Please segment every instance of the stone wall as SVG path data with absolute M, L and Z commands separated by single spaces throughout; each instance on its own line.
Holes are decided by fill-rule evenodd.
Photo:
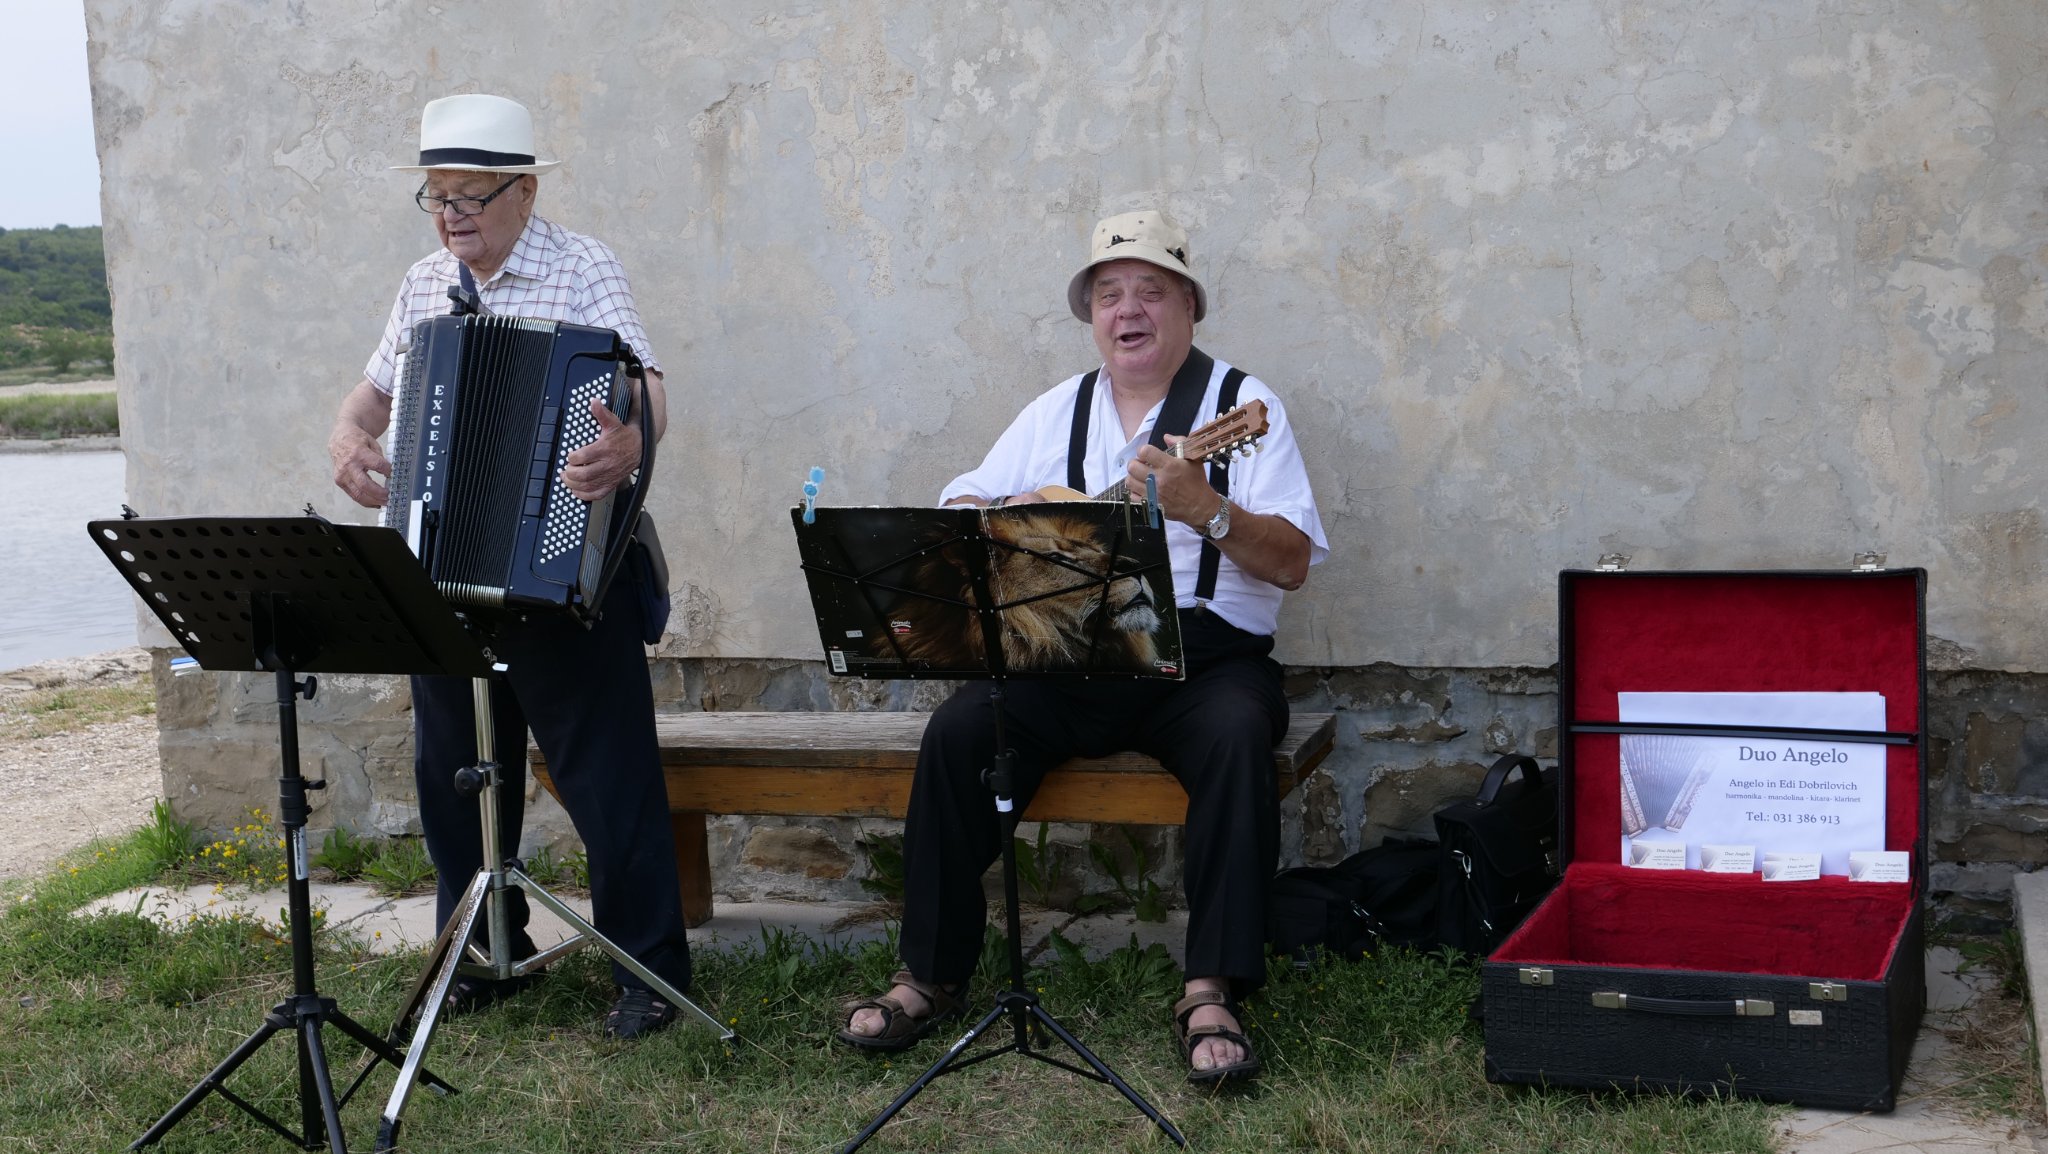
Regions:
M 1295 710 L 1337 714 L 1336 749 L 1283 807 L 1283 864 L 1328 864 L 1390 835 L 1433 836 L 1433 810 L 1472 791 L 1499 753 L 1526 751 L 1551 764 L 1558 753 L 1555 669 L 1417 669 L 1384 665 L 1341 669 L 1290 668 L 1287 693 Z M 1928 790 L 1931 892 L 1941 916 L 1973 930 L 2009 921 L 2010 876 L 2038 867 L 2048 801 L 2048 677 L 1954 669 L 1930 677 Z M 223 828 L 275 807 L 277 728 L 274 679 L 254 674 L 169 676 L 167 651 L 158 651 L 156 677 L 170 795 L 184 814 Z M 303 772 L 331 784 L 313 795 L 313 825 L 401 836 L 419 832 L 411 785 L 408 696 L 399 678 L 331 677 L 301 710 Z M 872 871 L 863 840 L 897 833 L 899 822 L 865 819 L 721 818 L 709 822 L 714 889 L 722 900 L 773 898 L 863 900 Z M 861 711 L 933 708 L 951 688 L 940 682 L 863 682 L 829 678 L 818 662 L 661 658 L 650 666 L 663 711 Z M 1069 906 L 1084 892 L 1116 900 L 1116 881 L 1099 868 L 1086 844 L 1092 840 L 1115 856 L 1127 884 L 1135 884 L 1140 852 L 1153 880 L 1172 895 L 1178 885 L 1178 830 L 1056 825 L 1049 832 L 1043 892 L 1026 894 Z M 529 784 L 529 816 L 522 850 L 574 847 L 574 832 L 555 803 Z M 1035 845 L 1035 825 L 1020 834 Z

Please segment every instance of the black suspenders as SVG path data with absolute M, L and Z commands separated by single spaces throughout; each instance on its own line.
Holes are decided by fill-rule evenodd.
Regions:
M 1193 348 L 1174 380 L 1149 442 L 1162 448 L 1165 434 L 1185 435 L 1193 426 L 1193 418 L 1214 366 L 1213 359 Z M 1094 387 L 1099 377 L 1099 369 L 1087 372 L 1079 382 L 1070 434 L 1068 457 L 1068 488 L 1087 493 L 1084 467 Z M 1203 540 L 1195 598 L 1204 603 L 1213 599 L 1220 563 L 1220 551 L 1212 541 Z M 1221 383 L 1215 415 L 1219 417 L 1236 407 L 1239 388 L 1247 373 L 1232 366 Z M 1208 480 L 1219 496 L 1228 497 L 1230 457 L 1226 454 L 1208 463 Z

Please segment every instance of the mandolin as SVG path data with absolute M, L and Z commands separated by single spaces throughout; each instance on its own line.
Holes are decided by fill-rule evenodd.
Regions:
M 1269 428 L 1264 401 L 1254 399 L 1233 409 L 1195 430 L 1166 451 L 1174 457 L 1202 462 L 1232 452 L 1247 454 L 1255 449 Z M 1142 494 L 1132 494 L 1127 488 L 1127 479 L 1121 479 L 1099 494 L 1091 496 L 1066 486 L 1052 485 L 1039 488 L 1036 492 L 1048 501 L 1117 501 L 1142 499 Z

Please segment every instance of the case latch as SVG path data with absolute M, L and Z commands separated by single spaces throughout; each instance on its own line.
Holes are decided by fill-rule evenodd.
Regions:
M 1521 967 L 1518 971 L 1518 977 L 1521 985 L 1536 987 L 1549 987 L 1554 985 L 1554 972 L 1551 968 L 1541 967 Z
M 1845 984 L 1828 981 L 1809 983 L 1809 994 L 1811 999 L 1824 1002 L 1847 1002 L 1849 987 Z
M 1873 572 L 1880 571 L 1884 566 L 1887 556 L 1885 552 L 1869 551 L 1859 551 L 1854 555 L 1853 560 L 1854 571 L 1863 572 Z
M 1603 572 L 1618 572 L 1626 570 L 1631 559 L 1629 555 L 1617 553 L 1607 553 L 1601 555 L 1596 566 L 1597 570 Z

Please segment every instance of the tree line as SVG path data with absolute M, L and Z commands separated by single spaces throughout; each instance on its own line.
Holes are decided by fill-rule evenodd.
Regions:
M 111 304 L 107 286 L 102 228 L 57 226 L 49 229 L 0 229 L 0 368 L 44 366 L 59 374 L 96 362 L 112 367 Z

